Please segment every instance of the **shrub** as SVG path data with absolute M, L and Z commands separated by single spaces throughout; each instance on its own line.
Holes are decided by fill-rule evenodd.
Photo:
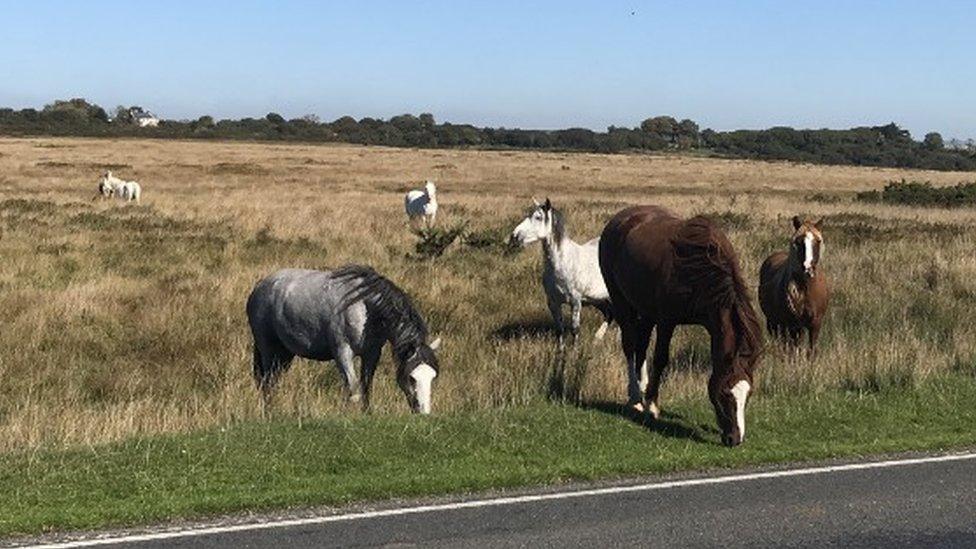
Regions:
M 976 182 L 962 183 L 952 186 L 937 187 L 928 182 L 907 181 L 903 180 L 889 182 L 882 191 L 867 191 L 858 193 L 856 197 L 858 201 L 867 202 L 880 202 L 889 204 L 904 205 L 931 206 L 949 208 L 953 207 L 976 206 Z
M 415 254 L 418 259 L 431 259 L 442 256 L 450 245 L 463 235 L 466 227 L 466 223 L 459 223 L 447 228 L 435 227 L 423 228 L 413 232 L 419 239 L 415 246 Z

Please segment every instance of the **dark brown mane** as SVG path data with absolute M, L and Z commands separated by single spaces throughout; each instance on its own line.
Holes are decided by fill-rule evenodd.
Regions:
M 672 239 L 674 254 L 675 277 L 696 297 L 696 307 L 710 306 L 731 309 L 737 340 L 737 355 L 756 358 L 762 349 L 761 329 L 739 266 L 739 260 L 728 238 L 706 217 L 697 216 L 686 221 L 678 230 Z

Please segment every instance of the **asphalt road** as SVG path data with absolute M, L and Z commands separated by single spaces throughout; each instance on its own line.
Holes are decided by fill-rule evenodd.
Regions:
M 976 459 L 969 458 L 896 464 L 858 469 L 806 469 L 795 475 L 791 472 L 731 474 L 719 482 L 706 478 L 654 482 L 641 486 L 577 488 L 569 492 L 542 492 L 533 496 L 541 499 L 526 501 L 517 497 L 502 501 L 470 500 L 457 509 L 452 502 L 421 508 L 396 508 L 366 513 L 333 516 L 326 522 L 271 526 L 233 531 L 196 532 L 188 536 L 123 542 L 111 547 L 200 547 L 222 549 L 261 547 L 316 548 L 327 547 L 623 547 L 627 546 L 664 547 L 976 547 Z

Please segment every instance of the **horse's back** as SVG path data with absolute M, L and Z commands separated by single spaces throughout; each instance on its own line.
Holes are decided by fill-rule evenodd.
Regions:
M 778 251 L 769 255 L 763 263 L 760 269 L 760 286 L 766 285 L 772 282 L 776 274 L 782 270 L 786 266 L 788 259 L 788 253 L 783 251 Z
M 412 190 L 407 192 L 404 199 L 405 205 L 405 209 L 408 215 L 422 215 L 427 202 L 426 198 L 427 196 L 426 192 L 419 190 Z
M 248 300 L 247 309 L 249 320 L 255 339 L 282 346 L 295 355 L 322 360 L 331 359 L 331 350 L 327 348 L 344 332 L 344 323 L 339 311 L 341 294 L 336 290 L 336 284 L 329 272 L 299 269 L 284 269 L 271 274 L 256 285 Z
M 610 294 L 611 301 L 619 301 L 619 297 L 623 297 L 633 306 L 643 310 L 656 308 L 658 288 L 669 278 L 672 258 L 671 239 L 682 221 L 667 209 L 656 206 L 633 206 L 620 211 L 607 224 L 600 238 L 599 249 L 599 263 Z M 614 293 L 620 294 L 615 298 Z

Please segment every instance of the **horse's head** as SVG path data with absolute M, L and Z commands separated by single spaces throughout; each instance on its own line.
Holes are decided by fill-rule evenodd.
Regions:
M 435 183 L 427 179 L 424 186 L 426 194 L 431 197 L 436 197 L 436 188 Z
M 551 237 L 560 237 L 562 222 L 561 214 L 552 206 L 550 199 L 546 198 L 545 202 L 541 204 L 534 200 L 535 204 L 527 216 L 516 227 L 511 234 L 510 241 L 511 245 L 525 246 L 539 240 L 545 240 Z
M 439 370 L 438 362 L 434 352 L 440 347 L 441 339 L 437 338 L 431 344 L 421 343 L 413 354 L 401 366 L 398 372 L 398 384 L 405 395 L 412 410 L 417 413 L 429 414 L 431 410 L 433 380 L 438 376 Z
M 802 219 L 798 216 L 793 216 L 792 221 L 794 232 L 791 240 L 790 257 L 796 264 L 802 266 L 804 272 L 808 278 L 814 278 L 820 260 L 823 246 L 823 240 L 821 229 L 823 217 L 815 221 L 808 219 Z
M 98 187 L 98 193 L 103 196 L 109 197 L 113 195 L 114 187 L 110 183 L 109 178 L 110 172 L 104 176 L 100 179 Z
M 753 386 L 752 377 L 742 370 L 734 370 L 731 374 L 724 376 L 713 376 L 709 383 L 709 396 L 715 411 L 721 433 L 722 443 L 729 447 L 737 446 L 743 442 L 745 435 L 745 408 Z
M 712 350 L 713 370 L 708 387 L 710 400 L 714 408 L 721 433 L 722 444 L 733 447 L 742 443 L 745 437 L 746 425 L 745 410 L 754 385 L 753 374 L 762 356 L 762 333 L 755 311 L 747 299 L 742 298 L 728 310 L 720 311 L 722 331 Z

